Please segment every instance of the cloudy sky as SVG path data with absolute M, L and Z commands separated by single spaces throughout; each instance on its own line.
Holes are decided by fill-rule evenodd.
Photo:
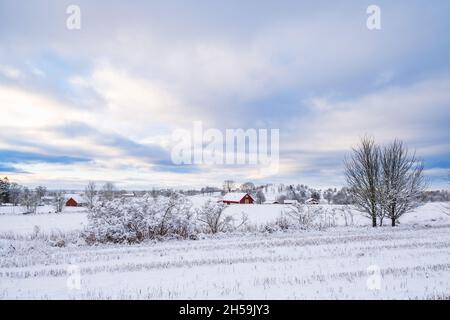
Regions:
M 381 144 L 399 137 L 425 161 L 427 174 L 436 188 L 444 186 L 444 178 L 450 167 L 450 1 L 444 1 L 278 1 L 112 1 L 91 0 L 25 1 L 0 0 L 0 174 L 28 186 L 46 185 L 50 188 L 82 188 L 88 180 L 115 182 L 121 188 L 143 189 L 158 186 L 184 187 L 220 184 L 226 178 L 238 181 L 302 183 L 317 187 L 339 186 L 343 184 L 343 158 L 362 135 L 373 135 Z M 193 121 L 202 121 L 204 128 L 231 129 L 280 129 L 280 168 L 277 174 L 248 166 L 174 165 L 170 156 L 173 145 L 172 133 L 179 128 L 192 130 Z M 77 4 L 81 10 L 81 30 L 70 30 L 66 28 L 67 6 Z M 371 3 L 381 7 L 381 30 L 368 30 L 366 9 Z

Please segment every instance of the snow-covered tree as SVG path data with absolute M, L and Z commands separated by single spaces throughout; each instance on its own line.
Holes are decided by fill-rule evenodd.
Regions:
M 226 205 L 222 203 L 218 203 L 210 200 L 208 200 L 201 208 L 197 210 L 197 216 L 199 221 L 203 223 L 206 230 L 206 232 L 214 234 L 220 232 L 227 231 L 230 227 L 232 220 L 232 216 L 225 216 L 224 212 Z
M 39 186 L 35 188 L 35 191 L 39 205 L 41 203 L 42 199 L 47 193 L 47 188 L 43 186 Z
M 9 190 L 9 199 L 11 203 L 15 206 L 16 206 L 19 204 L 21 192 L 22 192 L 22 188 L 19 184 L 15 183 L 11 183 Z
M 293 199 L 297 200 L 300 203 L 305 203 L 305 201 L 309 198 L 310 194 L 308 186 L 302 184 L 301 186 L 300 184 L 296 186 L 295 191 L 296 189 L 295 194 Z
M 305 229 L 311 227 L 313 223 L 314 217 L 314 213 L 312 209 L 311 211 L 311 206 L 307 206 L 303 204 L 294 204 L 287 207 L 289 208 L 285 210 L 285 214 L 289 217 L 301 228 Z
M 284 204 L 284 202 L 287 198 L 287 196 L 285 195 L 279 195 L 276 199 L 277 202 L 281 204 Z
M 9 179 L 6 177 L 3 179 L 0 178 L 0 206 L 2 203 L 6 203 L 10 202 L 9 196 L 10 184 Z
M 312 189 L 311 192 L 311 198 L 312 198 L 319 202 L 321 199 L 321 191 L 319 190 Z
M 344 187 L 343 187 L 333 195 L 332 201 L 334 204 L 343 205 L 348 205 L 352 204 L 352 198 L 348 188 Z
M 325 190 L 323 194 L 323 198 L 327 201 L 328 204 L 332 204 L 331 203 L 333 199 L 334 193 L 335 195 L 335 190 L 334 190 L 330 188 L 326 190 Z
M 287 206 L 287 208 L 282 212 L 294 223 L 295 228 L 306 229 L 314 228 L 321 229 L 327 227 L 334 226 L 335 224 L 334 216 L 337 212 L 334 210 L 329 211 L 322 206 L 310 206 L 298 203 Z
M 286 193 L 286 198 L 290 200 L 295 200 L 296 198 L 296 191 L 293 185 L 289 185 L 287 188 Z
M 160 197 L 156 200 L 162 212 L 158 214 L 159 220 L 156 230 L 156 234 L 160 236 L 165 236 L 171 233 L 178 234 L 187 237 L 191 231 L 186 229 L 186 224 L 191 222 L 194 215 L 192 211 L 192 203 L 183 195 L 175 192 L 166 197 Z
M 20 201 L 21 205 L 25 207 L 26 209 L 26 213 L 36 213 L 38 203 L 38 199 L 36 193 L 30 190 L 29 188 L 25 187 L 21 195 Z
M 428 190 L 421 193 L 421 201 L 424 202 L 450 202 L 450 191 L 448 190 Z
M 263 193 L 262 189 L 259 189 L 256 193 L 256 202 L 259 204 L 265 203 L 266 199 L 264 192 Z

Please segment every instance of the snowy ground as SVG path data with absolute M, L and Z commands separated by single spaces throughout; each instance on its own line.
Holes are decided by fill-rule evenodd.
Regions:
M 51 299 L 216 299 L 316 299 L 320 298 L 335 299 L 393 299 L 419 298 L 423 299 L 446 298 L 450 296 L 450 218 L 442 213 L 442 204 L 428 204 L 401 220 L 401 226 L 396 228 L 387 227 L 375 229 L 359 225 L 370 221 L 361 217 L 355 217 L 355 226 L 331 228 L 324 231 L 311 231 L 264 234 L 258 233 L 205 239 L 193 241 L 171 241 L 164 243 L 149 243 L 133 246 L 106 246 L 92 247 L 74 245 L 62 248 L 43 245 L 40 240 L 24 238 L 12 239 L 4 232 L 24 234 L 30 231 L 29 227 L 37 222 L 48 232 L 55 229 L 74 230 L 81 227 L 86 213 L 68 211 L 60 215 L 47 215 L 24 216 L 0 215 L 0 280 L 0 298 Z M 268 209 L 264 206 L 232 206 L 228 210 L 239 212 L 244 207 L 252 221 L 260 222 L 276 217 L 275 209 Z M 68 285 L 77 283 L 77 267 L 80 272 L 80 289 Z M 255 218 L 257 207 L 264 208 L 260 217 Z M 75 266 L 75 273 L 69 276 L 68 265 Z
M 35 232 L 35 227 L 38 227 L 40 231 L 46 233 L 63 231 L 62 232 L 74 231 L 82 229 L 83 225 L 87 223 L 87 213 L 85 208 L 71 207 L 65 207 L 62 213 L 55 214 L 50 206 L 39 206 L 36 214 L 32 214 L 24 215 L 19 213 L 23 211 L 20 207 L 0 207 L 0 234 L 5 233 L 12 233 L 18 235 L 26 235 Z

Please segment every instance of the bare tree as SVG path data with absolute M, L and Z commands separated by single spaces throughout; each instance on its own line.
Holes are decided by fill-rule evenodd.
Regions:
M 241 191 L 249 193 L 255 190 L 255 186 L 254 183 L 250 182 L 246 182 L 242 184 L 240 190 L 241 188 Z
M 366 214 L 372 221 L 372 226 L 377 227 L 377 218 L 380 210 L 379 203 L 380 173 L 380 150 L 373 138 L 365 137 L 362 138 L 359 146 L 353 149 L 353 153 L 350 159 L 345 159 L 345 175 L 349 190 L 357 210 Z
M 426 182 L 423 173 L 424 166 L 423 162 L 418 160 L 415 155 L 410 153 L 405 145 L 400 140 L 393 140 L 395 141 L 383 148 L 381 160 L 382 175 L 381 184 L 381 205 L 386 214 L 392 221 L 392 226 L 395 226 L 401 216 L 406 213 L 416 208 L 421 205 L 420 197 L 426 186 Z
M 39 205 L 41 203 L 42 199 L 47 193 L 47 188 L 43 186 L 39 186 L 35 188 L 35 191 Z
M 63 211 L 64 207 L 66 201 L 65 200 L 64 194 L 61 192 L 56 192 L 53 201 L 53 206 L 55 210 L 56 213 L 60 213 Z
M 116 191 L 115 185 L 111 182 L 106 182 L 108 183 L 105 183 L 102 189 L 102 196 L 104 200 L 110 200 L 114 199 Z
M 232 180 L 225 180 L 223 184 L 223 188 L 225 192 L 231 192 L 235 187 L 235 182 Z
M 90 209 L 92 209 L 95 203 L 97 193 L 96 186 L 95 182 L 91 181 L 90 181 L 86 187 L 85 189 L 84 196 L 85 199 L 88 207 Z

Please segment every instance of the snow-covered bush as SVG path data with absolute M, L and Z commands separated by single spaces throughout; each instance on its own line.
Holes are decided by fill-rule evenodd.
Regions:
M 308 205 L 300 204 L 294 204 L 290 206 L 289 207 L 285 212 L 288 217 L 301 228 L 305 228 L 306 229 L 311 227 L 313 223 L 314 218 L 314 213 L 312 209 L 310 209 L 314 207 Z
M 88 225 L 83 235 L 88 244 L 97 242 L 104 243 L 108 242 L 119 243 L 133 243 L 140 242 L 146 239 L 154 239 L 166 237 L 176 237 L 187 238 L 194 234 L 195 230 L 195 219 L 191 202 L 182 195 L 173 192 L 169 197 L 160 196 L 155 198 L 150 195 L 146 195 L 140 198 L 126 199 L 122 198 L 98 203 L 92 209 L 88 215 Z
M 227 216 L 224 212 L 226 205 L 222 203 L 219 203 L 209 200 L 199 209 L 197 209 L 197 214 L 198 220 L 202 225 L 204 232 L 214 234 L 220 232 L 229 232 L 234 231 L 245 225 L 248 221 L 248 217 L 244 214 L 242 216 L 240 220 L 238 221 L 231 216 Z
M 328 227 L 332 227 L 336 226 L 336 216 L 338 212 L 335 210 L 329 210 L 323 206 L 313 205 L 306 205 L 297 203 L 289 206 L 284 212 L 285 216 L 289 219 L 283 221 L 285 229 L 291 228 L 304 229 L 302 230 L 313 229 L 323 229 Z M 289 222 L 291 223 L 287 226 L 285 225 Z

